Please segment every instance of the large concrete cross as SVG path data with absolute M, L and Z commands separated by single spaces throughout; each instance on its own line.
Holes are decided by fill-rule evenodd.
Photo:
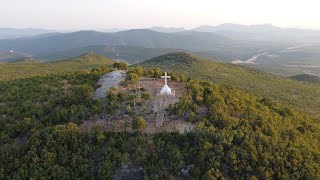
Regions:
M 167 79 L 172 77 L 168 76 L 167 77 L 167 72 L 165 72 L 165 76 L 162 76 L 160 77 L 165 79 L 165 85 L 167 85 Z

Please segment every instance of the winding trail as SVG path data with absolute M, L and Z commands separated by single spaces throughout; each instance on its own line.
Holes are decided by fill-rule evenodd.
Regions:
M 125 79 L 125 75 L 126 71 L 114 71 L 107 73 L 101 76 L 101 77 L 98 82 L 101 86 L 101 87 L 96 90 L 93 95 L 92 98 L 96 100 L 97 99 L 105 99 L 107 94 L 106 94 L 112 86 L 117 87 L 118 87 L 121 81 Z
M 247 60 L 244 61 L 240 60 L 235 60 L 230 63 L 235 64 L 255 64 L 257 59 L 261 56 L 268 54 L 268 52 L 264 52 L 253 56 Z

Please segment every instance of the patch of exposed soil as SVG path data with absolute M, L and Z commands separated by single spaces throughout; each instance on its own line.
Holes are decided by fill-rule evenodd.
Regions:
M 98 125 L 102 127 L 106 131 L 113 131 L 117 132 L 124 131 L 131 131 L 131 125 L 132 117 L 124 110 L 128 106 L 130 106 L 132 111 L 133 111 L 137 114 L 142 116 L 146 119 L 147 125 L 146 129 L 143 132 L 152 134 L 162 132 L 178 132 L 183 133 L 192 130 L 194 126 L 193 124 L 182 119 L 176 116 L 170 115 L 167 110 L 170 104 L 173 104 L 179 101 L 179 99 L 186 90 L 183 83 L 177 82 L 168 82 L 169 86 L 176 95 L 159 95 L 160 90 L 164 84 L 164 79 L 145 78 L 141 78 L 139 83 L 126 87 L 118 86 L 117 91 L 129 95 L 136 95 L 135 105 L 130 104 L 130 105 L 126 102 L 121 104 L 119 109 L 116 110 L 112 116 L 106 115 L 95 116 L 84 122 L 80 127 L 84 131 L 90 131 L 93 126 Z M 142 93 L 149 93 L 152 95 L 150 99 L 146 100 L 140 98 Z M 119 84 L 118 78 L 111 77 L 106 75 L 105 80 L 116 80 Z M 106 90 L 101 90 L 104 95 L 106 94 Z M 161 126 L 157 126 L 159 125 L 159 118 L 161 121 Z M 142 88 L 144 90 L 138 90 Z M 113 84 L 110 82 L 108 84 Z M 109 85 L 109 89 L 111 86 Z

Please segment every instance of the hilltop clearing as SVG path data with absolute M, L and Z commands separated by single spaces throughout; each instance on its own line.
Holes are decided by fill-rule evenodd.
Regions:
M 102 116 L 95 116 L 84 122 L 84 123 L 79 127 L 85 131 L 90 131 L 94 126 L 99 125 L 106 131 L 118 132 L 125 131 L 134 131 L 131 126 L 134 116 L 143 116 L 146 122 L 146 127 L 142 132 L 146 133 L 175 132 L 183 133 L 193 126 L 191 123 L 175 116 L 171 116 L 167 111 L 170 105 L 177 103 L 182 95 L 185 91 L 184 84 L 179 82 L 170 82 L 170 86 L 175 92 L 175 96 L 167 96 L 159 95 L 159 91 L 163 85 L 163 80 L 152 78 L 141 77 L 138 83 L 127 85 L 129 86 L 118 86 L 119 81 L 122 81 L 117 77 L 123 77 L 123 75 L 115 71 L 114 72 L 108 73 L 102 76 L 98 83 L 102 85 L 102 87 L 97 89 L 93 97 L 95 99 L 108 100 L 110 97 L 110 93 L 118 96 L 117 101 L 113 102 L 108 102 L 105 108 L 107 108 L 107 112 L 102 113 Z M 161 125 L 157 126 L 157 118 L 159 123 L 161 117 Z M 109 94 L 109 98 L 105 97 Z M 104 82 L 108 84 L 103 85 Z

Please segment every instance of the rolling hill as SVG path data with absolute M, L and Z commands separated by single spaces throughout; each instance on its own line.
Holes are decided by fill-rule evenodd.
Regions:
M 45 63 L 41 63 L 37 60 L 33 60 L 32 58 L 23 59 L 23 60 L 10 63 L 0 63 L 0 81 L 24 78 L 28 77 L 39 76 L 43 76 L 51 74 L 58 74 L 68 72 L 72 72 L 79 71 L 85 69 L 90 69 L 93 67 L 100 65 L 110 65 L 115 62 L 104 56 L 93 53 L 88 53 L 72 58 L 53 62 Z
M 12 50 L 8 50 L 4 51 L 0 51 L 0 62 L 9 62 L 14 61 L 28 57 L 30 57 L 30 55 L 20 52 Z
M 18 60 L 10 62 L 13 63 L 22 63 L 20 64 L 26 63 L 30 63 L 28 64 L 32 63 L 30 64 L 35 63 L 41 63 L 41 60 L 35 59 L 31 57 L 27 57 L 25 58 L 20 59 Z
M 53 64 L 61 63 L 72 62 L 72 63 L 74 62 L 86 65 L 92 65 L 107 64 L 111 64 L 115 62 L 104 56 L 91 52 L 90 53 L 86 53 L 76 57 L 69 59 L 53 62 Z
M 312 75 L 308 74 L 298 74 L 300 75 L 291 76 L 290 78 L 294 80 L 306 82 L 312 83 L 316 83 L 320 84 L 320 78 L 317 76 Z
M 228 86 L 235 86 L 255 95 L 271 98 L 281 103 L 313 115 L 319 118 L 320 114 L 319 109 L 320 99 L 314 97 L 320 97 L 320 85 L 308 84 L 273 75 L 239 65 L 227 64 L 220 63 L 201 58 L 188 53 L 171 53 L 166 55 L 160 56 L 138 64 L 144 67 L 160 67 L 166 70 L 181 73 L 193 78 L 197 78 L 203 80 L 207 80 Z

